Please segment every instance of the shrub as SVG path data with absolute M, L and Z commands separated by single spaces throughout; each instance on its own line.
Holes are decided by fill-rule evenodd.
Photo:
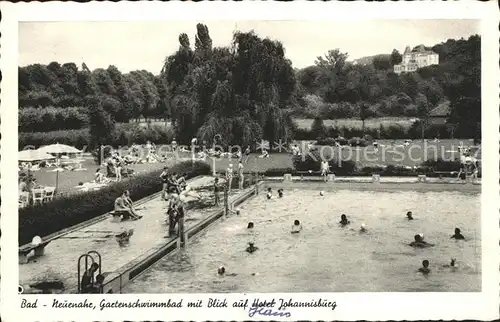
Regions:
M 169 144 L 174 136 L 171 128 L 158 125 L 153 125 L 149 127 L 144 127 L 133 124 L 117 124 L 112 136 L 111 145 L 115 147 L 124 146 L 129 146 L 133 143 L 142 144 L 146 143 L 148 140 L 157 144 Z M 81 149 L 90 145 L 90 137 L 88 129 L 81 129 L 79 130 L 70 130 L 46 132 L 37 132 L 31 133 L 29 132 L 19 133 L 19 146 L 21 149 L 27 146 L 33 146 L 37 148 L 44 145 L 59 143 L 74 146 Z
M 88 119 L 87 110 L 82 107 L 74 107 L 60 108 L 50 107 L 41 109 L 39 108 L 33 108 L 23 108 L 19 109 L 19 122 L 18 127 L 20 132 L 46 132 L 62 130 L 81 129 L 88 125 Z
M 41 146 L 53 144 L 57 143 L 69 145 L 74 146 L 77 148 L 81 149 L 88 145 L 90 137 L 87 129 L 82 129 L 80 130 L 67 130 L 47 132 L 36 132 L 32 133 L 28 132 L 20 133 L 18 139 L 20 149 L 23 149 L 28 146 L 33 146 L 37 148 Z
M 264 176 L 271 177 L 278 177 L 288 173 L 293 174 L 297 173 L 296 172 L 293 168 L 269 168 L 271 169 L 267 169 L 263 174 Z
M 137 200 L 162 190 L 162 183 L 159 177 L 161 170 L 157 170 L 148 173 L 135 176 L 128 180 L 112 184 L 98 191 L 76 194 L 57 198 L 52 202 L 21 209 L 19 211 L 19 243 L 20 245 L 30 242 L 35 235 L 45 236 L 96 217 L 105 213 L 113 209 L 115 199 L 122 194 L 124 190 L 129 190 L 133 200 Z M 211 170 L 209 165 L 203 162 L 195 162 L 187 161 L 175 165 L 168 171 L 185 174 L 188 179 L 196 176 L 209 174 Z
M 316 140 L 316 144 L 318 145 L 329 146 L 335 146 L 336 142 L 336 140 L 334 138 L 330 137 L 326 137 L 324 138 L 319 138 Z
M 350 139 L 348 143 L 350 144 L 348 145 L 355 147 L 355 146 L 364 147 L 368 146 L 368 142 L 366 140 L 359 137 L 354 137 Z
M 460 161 L 457 160 L 449 161 L 440 158 L 436 160 L 428 160 L 424 161 L 420 166 L 428 170 L 426 171 L 429 172 L 436 172 L 434 171 L 442 172 L 446 172 L 457 171 L 457 173 L 460 169 Z

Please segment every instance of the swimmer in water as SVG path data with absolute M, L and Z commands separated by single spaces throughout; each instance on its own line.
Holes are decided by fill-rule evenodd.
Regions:
M 253 229 L 254 227 L 254 223 L 253 222 L 249 222 L 247 226 L 247 229 Z
M 450 268 L 457 268 L 456 264 L 456 260 L 455 258 L 451 258 L 450 264 L 443 265 L 443 267 Z
M 253 245 L 255 244 L 251 242 L 247 243 L 250 245 L 246 248 L 246 252 L 251 253 L 255 252 L 255 251 L 259 249 Z
M 268 191 L 266 196 L 269 201 L 272 197 L 272 189 L 270 188 L 268 188 Z
M 220 266 L 218 269 L 218 275 L 223 276 L 235 276 L 238 275 L 234 273 L 226 274 L 225 275 L 226 270 L 224 266 Z
M 295 220 L 293 225 L 292 228 L 291 232 L 292 234 L 299 233 L 302 229 L 302 227 L 299 220 Z
M 410 211 L 408 211 L 406 215 L 407 219 L 409 220 L 413 220 L 414 219 L 412 215 L 412 212 Z
M 339 223 L 342 227 L 347 225 L 350 224 L 350 221 L 348 220 L 346 215 L 344 214 L 342 214 L 341 217 L 341 221 Z
M 454 236 L 453 234 L 451 237 L 452 239 L 461 240 L 465 240 L 465 237 L 461 234 L 461 230 L 459 228 L 455 228 Z
M 362 222 L 360 229 L 360 233 L 364 233 L 367 232 L 366 225 L 363 223 Z
M 424 267 L 419 268 L 419 272 L 424 274 L 425 275 L 429 274 L 430 272 L 429 265 L 429 261 L 427 260 L 423 260 L 422 265 Z
M 279 189 L 278 192 L 279 198 L 282 198 L 283 196 L 283 189 Z
M 417 248 L 424 248 L 434 246 L 433 244 L 428 243 L 423 240 L 423 236 L 420 234 L 418 234 L 414 236 L 414 241 L 409 244 L 411 246 Z

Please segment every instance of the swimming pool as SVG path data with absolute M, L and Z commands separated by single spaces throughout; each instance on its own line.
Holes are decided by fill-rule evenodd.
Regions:
M 216 224 L 190 243 L 187 250 L 165 257 L 129 284 L 122 293 L 236 292 L 406 292 L 481 291 L 480 196 L 479 192 L 447 191 L 420 192 L 407 190 L 380 191 L 340 190 L 327 189 L 324 196 L 320 196 L 319 189 L 286 189 L 284 198 L 267 200 L 264 192 L 240 205 L 241 215 L 228 218 Z M 414 249 L 408 246 L 417 233 L 424 233 L 426 242 L 435 243 L 435 247 L 424 249 Z M 430 261 L 431 274 L 424 276 L 416 272 L 425 258 Z M 468 241 L 456 241 L 450 238 L 455 227 L 460 227 Z M 350 228 L 341 228 L 337 223 L 342 213 L 346 213 L 351 221 Z M 301 234 L 290 234 L 291 226 L 296 218 L 304 226 Z M 250 255 L 244 251 L 249 241 L 254 241 L 259 250 Z M 452 257 L 457 258 L 458 268 L 453 270 L 444 267 Z M 227 275 L 235 272 L 235 276 L 218 277 L 217 268 L 224 264 Z M 404 214 L 411 209 L 416 220 L 407 221 Z M 249 221 L 255 222 L 254 233 L 249 233 L 246 228 Z M 368 230 L 364 235 L 359 233 L 360 223 L 365 223 Z

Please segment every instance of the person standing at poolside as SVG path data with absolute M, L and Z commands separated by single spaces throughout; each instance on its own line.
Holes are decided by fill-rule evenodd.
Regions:
M 242 190 L 243 190 L 244 178 L 244 167 L 241 160 L 240 160 L 238 164 L 238 171 L 239 185 L 239 189 Z
M 231 191 L 231 188 L 233 176 L 233 164 L 229 164 L 228 168 L 226 170 L 226 179 L 228 187 L 228 193 L 232 192 Z
M 161 179 L 163 184 L 162 197 L 165 198 L 168 193 L 169 179 L 168 167 L 165 166 L 160 176 Z
M 321 172 L 321 176 L 325 177 L 324 178 L 324 180 L 326 183 L 329 170 L 329 165 L 327 161 L 323 160 L 322 162 L 321 160 L 321 168 L 320 166 Z
M 213 188 L 214 194 L 214 198 L 215 206 L 219 206 L 220 202 L 220 192 L 219 179 L 217 176 L 214 180 L 214 184 Z
M 250 152 L 250 146 L 247 146 L 246 150 L 245 151 L 245 163 L 247 163 L 249 158 L 251 150 Z

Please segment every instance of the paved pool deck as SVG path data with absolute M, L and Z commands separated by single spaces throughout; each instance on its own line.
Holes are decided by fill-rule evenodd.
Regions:
M 30 293 L 30 284 L 47 280 L 59 280 L 63 282 L 65 287 L 65 293 L 69 290 L 76 288 L 78 279 L 77 268 L 77 261 L 80 256 L 92 250 L 98 251 L 102 257 L 102 272 L 114 272 L 151 249 L 168 243 L 175 238 L 167 238 L 168 232 L 168 224 L 166 220 L 166 211 L 167 203 L 160 196 L 156 197 L 143 203 L 136 207 L 138 213 L 144 215 L 142 219 L 136 221 L 114 222 L 111 216 L 107 216 L 102 220 L 89 225 L 69 232 L 53 240 L 46 246 L 45 255 L 32 259 L 26 264 L 19 265 L 19 275 L 20 283 L 24 288 L 26 293 Z M 221 210 L 221 206 L 201 209 L 191 209 L 186 212 L 185 223 L 187 229 L 216 212 Z M 213 185 L 213 176 L 202 176 L 194 179 L 188 183 L 194 190 Z M 114 236 L 125 229 L 133 229 L 134 231 L 127 246 L 121 247 Z M 205 189 L 198 193 L 203 197 L 212 197 L 210 192 Z M 231 194 L 231 200 L 237 194 L 239 190 L 234 190 Z

